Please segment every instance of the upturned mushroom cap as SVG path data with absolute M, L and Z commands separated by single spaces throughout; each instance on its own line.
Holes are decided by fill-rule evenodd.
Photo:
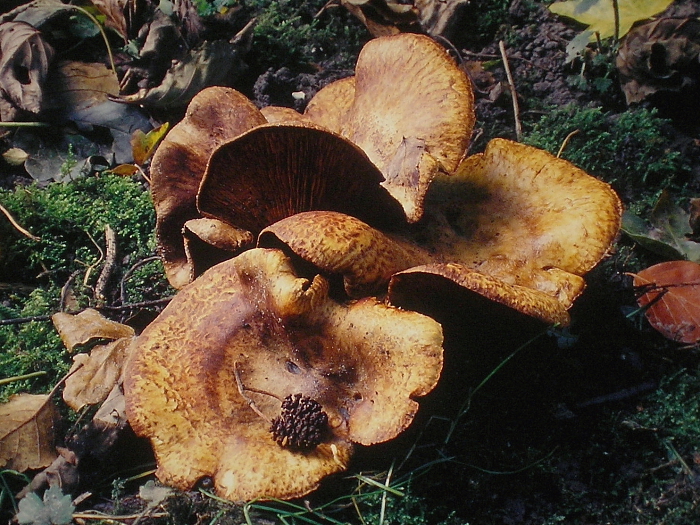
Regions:
M 428 37 L 415 34 L 400 34 L 372 40 L 364 46 L 358 58 L 355 74 L 355 94 L 352 104 L 344 118 L 341 133 L 361 148 L 385 176 L 384 186 L 402 206 L 409 222 L 417 221 L 422 217 L 423 198 L 432 179 L 440 172 L 452 173 L 465 153 L 471 136 L 475 118 L 472 86 L 465 73 L 459 69 L 444 48 Z
M 392 439 L 410 424 L 418 407 L 415 399 L 431 391 L 438 381 L 442 365 L 442 332 L 439 323 L 418 313 L 397 309 L 368 298 L 345 306 L 328 299 L 328 282 L 318 275 L 311 280 L 296 276 L 288 258 L 278 250 L 252 249 L 209 270 L 181 292 L 134 343 L 125 374 L 125 392 L 129 422 L 137 433 L 150 439 L 157 456 L 159 480 L 183 489 L 191 489 L 201 479 L 211 477 L 218 495 L 233 500 L 299 497 L 313 490 L 324 476 L 346 469 L 355 442 L 367 445 Z M 270 432 L 270 421 L 280 413 L 280 399 L 298 393 L 317 401 L 328 416 L 328 427 L 319 445 L 306 451 L 279 446 Z M 263 414 L 255 413 L 249 401 Z
M 203 215 L 218 219 L 249 231 L 256 235 L 266 226 L 299 212 L 322 209 L 339 211 L 359 217 L 373 224 L 388 224 L 399 221 L 402 213 L 399 206 L 381 185 L 382 175 L 361 149 L 342 137 L 314 124 L 289 121 L 283 124 L 270 124 L 257 127 L 218 147 L 211 156 L 197 198 L 198 208 Z
M 220 144 L 258 125 L 267 123 L 260 111 L 244 96 L 231 88 L 214 87 L 203 90 L 193 98 L 182 121 L 173 127 L 156 151 L 151 164 L 151 191 L 157 215 L 156 233 L 160 250 L 163 257 L 167 276 L 172 286 L 179 288 L 193 279 L 192 265 L 186 258 L 182 228 L 187 221 L 201 217 L 196 207 L 196 196 L 211 152 Z
M 330 130 L 337 133 L 341 133 L 343 125 L 354 99 L 355 93 L 355 77 L 351 76 L 336 81 L 329 84 L 317 92 L 309 102 L 304 112 L 304 116 L 313 122 Z
M 494 139 L 488 144 L 485 153 L 472 156 L 465 160 L 452 177 L 442 177 L 435 181 L 426 199 L 430 214 L 414 233 L 425 248 L 440 253 L 444 262 L 456 262 L 510 284 L 531 288 L 555 297 L 568 309 L 585 286 L 582 276 L 597 264 L 607 253 L 619 230 L 622 210 L 621 202 L 609 185 L 593 177 L 566 161 L 537 148 L 502 139 Z

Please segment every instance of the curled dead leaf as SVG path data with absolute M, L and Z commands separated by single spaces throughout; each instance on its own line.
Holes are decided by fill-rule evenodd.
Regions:
M 700 264 L 689 261 L 669 261 L 652 266 L 633 275 L 634 286 L 639 295 L 637 299 L 639 306 L 645 308 L 645 315 L 652 326 L 668 339 L 685 344 L 696 344 L 700 339 Z
M 78 411 L 86 405 L 94 405 L 103 402 L 120 379 L 123 365 L 128 354 L 129 347 L 132 341 L 133 337 L 126 337 L 104 345 L 100 345 L 93 348 L 89 355 L 82 353 L 76 355 L 69 376 L 66 380 L 62 398 L 73 410 Z
M 52 48 L 43 38 L 39 30 L 27 23 L 14 21 L 0 23 L 0 92 L 17 108 L 33 113 L 39 113 L 42 108 L 44 83 L 48 72 L 48 68 L 54 52 Z
M 48 395 L 19 394 L 11 397 L 8 402 L 0 405 L 0 467 L 24 472 L 29 469 L 43 468 L 51 464 L 56 457 L 56 451 L 54 447 L 54 426 L 59 417 L 56 409 Z
M 134 337 L 134 331 L 131 327 L 108 319 L 94 309 L 87 309 L 76 315 L 60 312 L 52 315 L 52 320 L 66 348 L 71 352 L 75 351 L 76 347 L 84 345 L 95 339 L 108 339 L 113 340 Z

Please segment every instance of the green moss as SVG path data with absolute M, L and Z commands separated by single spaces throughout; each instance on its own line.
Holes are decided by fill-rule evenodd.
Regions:
M 309 67 L 311 63 L 340 53 L 346 57 L 343 66 L 352 68 L 362 44 L 361 40 L 369 38 L 366 29 L 344 9 L 336 9 L 321 16 L 315 17 L 327 2 L 323 0 L 252 0 L 246 3 L 252 10 L 258 21 L 254 30 L 254 45 L 250 53 L 258 67 L 264 70 L 270 67 L 278 69 L 284 66 L 295 69 Z
M 35 185 L 0 191 L 0 203 L 9 210 L 18 223 L 41 239 L 37 241 L 23 236 L 6 221 L 0 221 L 0 238 L 4 241 L 0 247 L 0 282 L 5 284 L 0 290 L 0 318 L 7 319 L 43 316 L 45 320 L 0 326 L 0 377 L 12 377 L 40 371 L 46 372 L 44 376 L 12 383 L 0 389 L 3 398 L 20 391 L 45 392 L 67 371 L 71 362 L 50 320 L 46 318 L 60 309 L 61 290 L 70 280 L 73 309 L 94 306 L 94 287 L 102 266 L 101 251 L 105 250 L 105 226 L 110 225 L 117 236 L 117 262 L 108 289 L 108 305 L 120 300 L 120 281 L 135 263 L 155 253 L 155 215 L 149 194 L 140 183 L 123 177 L 102 176 L 81 179 L 68 183 L 52 183 L 45 187 Z M 133 272 L 134 284 L 126 280 L 130 302 L 158 298 L 170 291 L 163 275 L 162 264 L 158 261 L 143 266 Z
M 653 184 L 655 191 L 680 179 L 688 170 L 680 153 L 672 150 L 670 139 L 664 131 L 667 121 L 656 116 L 656 111 L 643 109 L 630 110 L 620 114 L 604 112 L 599 108 L 580 108 L 573 105 L 550 111 L 525 134 L 524 142 L 544 149 L 556 155 L 569 136 L 561 156 L 593 175 L 609 182 L 625 197 L 634 198 Z

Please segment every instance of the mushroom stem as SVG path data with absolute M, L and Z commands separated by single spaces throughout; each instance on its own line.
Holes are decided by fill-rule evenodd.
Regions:
M 272 420 L 268 417 L 260 410 L 252 399 L 245 394 L 245 390 L 248 390 L 257 393 L 268 395 L 279 400 L 280 398 L 273 394 L 255 389 L 247 388 L 243 385 L 238 368 L 238 362 L 234 362 L 234 375 L 239 393 L 244 399 L 252 410 L 268 423 L 272 425 Z

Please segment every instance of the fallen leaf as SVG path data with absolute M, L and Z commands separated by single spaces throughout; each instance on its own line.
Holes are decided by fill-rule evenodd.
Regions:
M 64 344 L 70 352 L 75 351 L 76 347 L 86 344 L 95 339 L 104 339 L 115 340 L 134 336 L 134 330 L 129 326 L 107 319 L 95 309 L 87 309 L 76 315 L 60 312 L 53 315 L 52 320 Z
M 29 155 L 25 151 L 20 148 L 15 148 L 9 149 L 2 154 L 4 160 L 9 164 L 13 166 L 22 166 L 27 159 Z
M 700 77 L 697 66 L 700 56 L 700 20 L 693 18 L 661 18 L 638 26 L 631 30 L 624 40 L 616 57 L 616 63 L 622 88 L 628 105 L 639 103 L 657 93 L 665 93 L 668 97 L 683 96 L 685 91 L 699 83 Z
M 591 33 L 590 40 L 594 40 L 597 32 L 602 39 L 615 35 L 615 18 L 612 0 L 569 0 L 561 2 L 554 2 L 549 8 L 553 13 L 571 18 L 587 26 Z M 623 37 L 636 21 L 643 20 L 663 11 L 671 4 L 674 0 L 618 0 L 619 22 L 619 31 L 618 38 Z
M 84 353 L 78 354 L 74 357 L 74 363 L 71 369 L 72 374 L 66 380 L 63 395 L 63 399 L 73 410 L 78 411 L 86 405 L 94 405 L 104 401 L 119 380 L 129 347 L 132 341 L 132 337 L 124 337 L 108 344 L 96 346 L 89 355 Z
M 49 64 L 54 52 L 51 46 L 45 42 L 39 30 L 25 22 L 5 22 L 0 25 L 0 90 L 5 98 L 18 108 L 33 113 L 39 113 L 42 108 L 44 82 L 47 76 Z
M 31 469 L 43 468 L 51 464 L 56 457 L 56 452 L 53 445 L 54 437 L 53 431 L 55 423 L 58 419 L 58 413 L 48 395 L 19 394 L 11 397 L 8 402 L 0 405 L 0 467 L 21 472 Z
M 158 127 L 146 133 L 140 130 L 136 130 L 132 136 L 131 141 L 133 156 L 134 160 L 137 165 L 142 165 L 151 158 L 156 148 L 169 130 L 169 123 L 166 122 Z
M 667 261 L 653 266 L 633 275 L 634 285 L 641 293 L 637 300 L 640 307 L 646 307 L 645 314 L 651 325 L 665 337 L 674 341 L 687 344 L 694 344 L 700 341 L 700 265 L 690 261 Z
M 143 88 L 134 94 L 111 97 L 116 101 L 126 103 L 137 103 L 153 108 L 174 108 L 186 106 L 194 96 L 207 86 L 227 84 L 232 77 L 243 71 L 241 58 L 245 50 L 243 46 L 223 40 L 204 41 L 180 61 L 178 61 L 169 69 L 160 85 L 152 88 Z
M 685 259 L 695 262 L 700 262 L 700 244 L 689 239 L 688 235 L 693 234 L 689 222 L 691 215 L 672 201 L 667 193 L 663 193 L 651 214 L 648 222 L 628 211 L 623 214 L 622 225 L 622 231 L 641 246 L 668 259 Z
M 149 508 L 153 508 L 161 504 L 167 498 L 174 493 L 173 489 L 155 484 L 154 480 L 149 480 L 147 483 L 139 488 L 139 497 L 146 502 Z
M 113 29 L 127 42 L 129 34 L 130 25 L 127 19 L 131 19 L 135 13 L 136 7 L 136 0 L 91 0 L 93 5 L 102 13 L 105 15 L 105 25 Z
M 114 168 L 109 170 L 110 173 L 121 176 L 128 177 L 135 175 L 139 172 L 139 167 L 134 164 L 120 164 Z

